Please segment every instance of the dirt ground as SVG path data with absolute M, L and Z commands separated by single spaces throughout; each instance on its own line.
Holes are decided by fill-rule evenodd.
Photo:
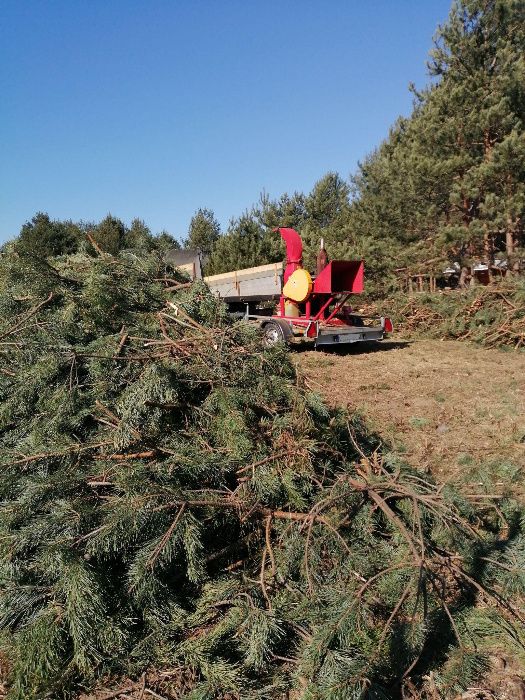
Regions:
M 481 348 L 471 344 L 454 341 L 420 340 L 414 341 L 386 341 L 367 348 L 355 346 L 347 352 L 306 351 L 295 354 L 295 360 L 313 390 L 320 392 L 331 405 L 346 405 L 363 413 L 372 427 L 418 468 L 429 470 L 440 480 L 452 478 L 462 470 L 474 471 L 480 463 L 494 466 L 494 472 L 513 474 L 520 482 L 519 465 L 525 466 L 525 353 Z

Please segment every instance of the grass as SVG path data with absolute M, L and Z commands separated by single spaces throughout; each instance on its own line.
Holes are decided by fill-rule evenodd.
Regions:
M 411 427 L 416 428 L 422 428 L 428 425 L 429 424 L 429 420 L 425 418 L 417 417 L 411 417 L 409 421 Z

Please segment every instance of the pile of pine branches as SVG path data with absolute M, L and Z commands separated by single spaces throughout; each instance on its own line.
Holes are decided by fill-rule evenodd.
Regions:
M 521 277 L 490 286 L 478 286 L 464 290 L 456 290 L 434 293 L 417 294 L 408 298 L 404 296 L 395 297 L 388 302 L 388 313 L 394 316 L 396 327 L 401 333 L 446 339 L 469 340 L 487 347 L 501 347 L 506 346 L 516 349 L 525 348 L 525 283 Z
M 387 456 L 357 418 L 328 410 L 318 397 L 305 390 L 283 348 L 261 349 L 257 329 L 228 320 L 220 303 L 199 283 L 189 285 L 168 277 L 157 258 L 75 256 L 44 262 L 8 253 L 0 257 L 0 430 L 2 477 L 0 489 L 0 640 L 9 698 L 58 698 L 100 687 L 118 688 L 99 697 L 233 698 L 386 698 L 428 691 L 451 697 L 484 671 L 486 637 L 520 648 L 525 555 L 520 508 L 514 503 L 485 496 L 462 496 Z

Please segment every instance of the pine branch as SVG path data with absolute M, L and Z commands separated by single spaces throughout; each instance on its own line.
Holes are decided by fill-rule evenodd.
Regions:
M 47 298 L 35 306 L 16 323 L 8 330 L 0 334 L 0 341 L 7 337 L 20 330 L 23 326 L 29 319 L 37 314 L 40 309 L 51 301 L 54 297 L 53 291 L 52 293 L 51 291 Z

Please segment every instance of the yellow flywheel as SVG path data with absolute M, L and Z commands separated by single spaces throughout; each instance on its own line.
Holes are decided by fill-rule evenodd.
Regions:
M 301 268 L 296 270 L 291 274 L 283 288 L 283 295 L 289 299 L 299 303 L 306 301 L 310 294 L 313 286 L 311 277 L 307 270 Z

